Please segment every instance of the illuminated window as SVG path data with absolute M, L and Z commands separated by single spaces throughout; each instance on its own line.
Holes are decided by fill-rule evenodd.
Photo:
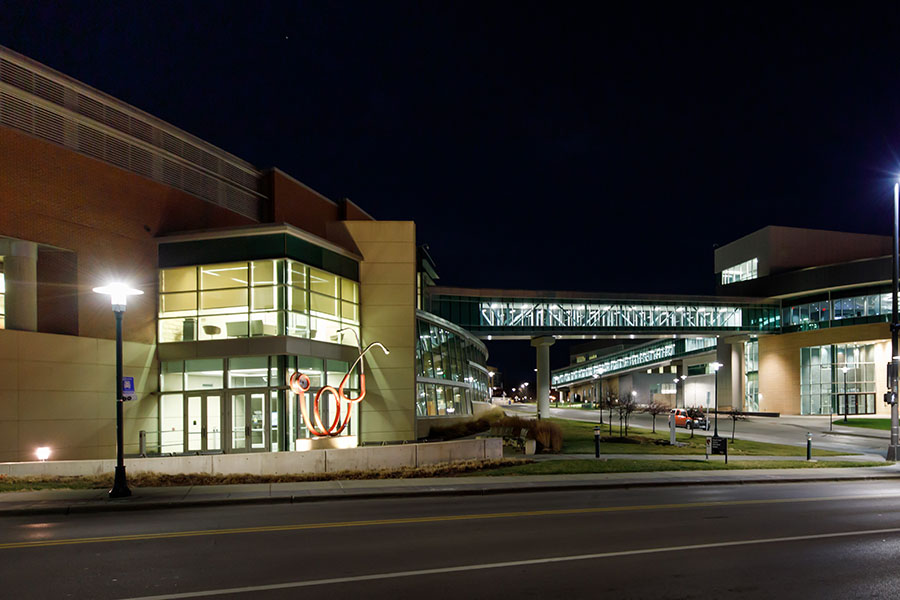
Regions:
M 3 269 L 3 263 L 1 258 L 0 261 L 0 329 L 5 328 L 5 277 Z
M 758 259 L 754 258 L 737 265 L 724 269 L 721 274 L 721 279 L 722 285 L 726 285 L 737 282 L 756 279 L 758 275 Z
M 355 281 L 287 259 L 267 259 L 263 260 L 160 269 L 159 328 L 159 342 L 169 342 L 286 335 L 354 346 L 358 342 L 353 335 L 339 333 L 341 329 L 355 331 L 359 336 L 359 285 Z
M 801 414 L 870 414 L 875 412 L 875 344 L 842 344 L 801 348 L 800 382 Z

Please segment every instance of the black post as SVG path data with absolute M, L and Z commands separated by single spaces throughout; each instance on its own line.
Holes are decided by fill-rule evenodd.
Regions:
M 718 368 L 715 371 L 715 412 L 716 410 L 715 419 L 715 424 L 714 437 L 718 437 L 718 390 L 717 386 Z
M 595 458 L 600 458 L 600 447 L 601 427 L 595 427 L 594 430 L 595 452 Z
M 845 398 L 844 407 L 844 413 L 843 420 L 845 424 L 847 423 L 848 407 L 848 398 L 846 380 L 846 360 L 845 365 L 843 372 L 844 378 L 843 376 L 844 382 L 844 400 Z
M 811 435 L 809 432 L 807 435 L 807 461 L 811 461 Z
M 122 321 L 124 310 L 124 305 L 121 310 L 114 309 L 116 321 L 116 406 L 117 450 L 117 463 L 115 468 L 114 483 L 112 488 L 109 492 L 109 498 L 127 497 L 132 494 L 128 487 L 124 462 L 123 423 L 123 395 L 122 391 L 123 365 Z
M 900 264 L 898 264 L 898 254 L 900 254 L 900 209 L 900 183 L 896 183 L 894 187 L 894 217 L 892 259 L 893 282 L 892 289 L 892 311 L 891 326 L 892 344 L 891 348 L 892 356 L 891 360 L 893 367 L 891 373 L 890 389 L 889 393 L 897 394 L 898 388 L 897 375 L 900 362 L 900 344 L 898 344 L 898 328 L 900 328 L 900 320 L 898 320 L 898 293 L 900 293 Z M 887 452 L 887 460 L 895 462 L 898 458 L 898 434 L 900 434 L 900 424 L 898 424 L 898 400 L 895 394 L 891 407 L 890 445 Z

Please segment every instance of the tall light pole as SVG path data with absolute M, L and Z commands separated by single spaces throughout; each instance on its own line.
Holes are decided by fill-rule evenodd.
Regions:
M 844 408 L 844 416 L 843 421 L 846 425 L 847 421 L 848 405 L 847 380 L 847 373 L 849 369 L 846 365 L 845 361 L 845 366 L 841 368 L 843 374 Z
M 117 458 L 113 486 L 109 493 L 109 498 L 118 498 L 131 496 L 131 492 L 128 487 L 124 462 L 123 424 L 123 405 L 124 401 L 122 389 L 123 379 L 123 358 L 122 321 L 126 306 L 127 296 L 143 294 L 141 290 L 135 289 L 126 284 L 117 282 L 93 289 L 94 292 L 110 296 L 112 307 L 116 320 L 116 414 Z
M 709 365 L 713 368 L 715 375 L 715 422 L 714 437 L 718 438 L 718 393 L 717 385 L 718 371 L 724 364 L 718 362 L 714 362 Z
M 898 425 L 898 365 L 900 365 L 900 346 L 898 346 L 898 328 L 900 328 L 900 321 L 898 321 L 898 296 L 900 285 L 900 265 L 898 265 L 898 254 L 900 254 L 900 213 L 900 183 L 894 183 L 894 217 L 892 259 L 893 282 L 892 291 L 892 311 L 891 328 L 892 344 L 891 349 L 892 355 L 892 367 L 890 371 L 890 388 L 888 392 L 891 405 L 891 419 L 890 442 L 886 457 L 890 461 L 896 461 L 900 452 L 898 452 L 898 433 L 900 429 Z

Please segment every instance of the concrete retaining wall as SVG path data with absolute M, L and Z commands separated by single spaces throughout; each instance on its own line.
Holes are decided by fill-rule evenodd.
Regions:
M 313 450 L 301 452 L 230 454 L 126 459 L 125 464 L 128 473 L 153 472 L 168 474 L 199 473 L 218 474 L 264 474 L 321 473 L 354 470 L 386 469 L 419 466 L 476 459 L 502 459 L 502 440 L 498 438 L 385 446 L 372 446 L 344 449 Z M 112 473 L 115 466 L 115 459 L 0 463 L 0 475 L 15 476 L 80 476 Z

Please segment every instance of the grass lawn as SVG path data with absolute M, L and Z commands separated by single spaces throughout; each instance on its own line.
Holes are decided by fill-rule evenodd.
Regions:
M 846 425 L 841 418 L 839 421 L 836 417 L 834 423 L 836 425 L 866 428 L 889 431 L 890 429 L 890 418 L 856 418 L 848 419 Z
M 653 434 L 650 430 L 629 426 L 629 437 L 624 439 L 618 437 L 619 428 L 617 423 L 613 425 L 613 435 L 609 438 L 609 424 L 602 426 L 601 453 L 612 454 L 705 454 L 705 437 L 700 435 L 691 436 L 681 428 L 676 435 L 676 440 L 687 444 L 683 446 L 672 446 L 668 444 L 669 436 L 665 418 L 661 419 L 662 427 L 657 422 L 657 433 Z M 562 454 L 594 454 L 593 430 L 596 424 L 568 420 L 550 419 L 562 427 L 564 440 Z M 756 442 L 737 439 L 732 443 L 730 439 L 730 427 L 724 428 L 720 425 L 720 434 L 728 433 L 729 441 L 729 456 L 749 455 L 794 456 L 805 456 L 806 452 L 805 446 L 791 446 Z M 813 456 L 834 456 L 848 453 L 821 450 L 813 448 Z
M 825 462 L 808 462 L 804 460 L 776 461 L 750 461 L 730 460 L 727 465 L 720 461 L 707 461 L 703 459 L 691 460 L 642 460 L 620 459 L 599 460 L 591 459 L 575 459 L 571 460 L 559 459 L 498 468 L 484 471 L 474 474 L 486 476 L 515 475 L 545 475 L 669 471 L 717 470 L 766 469 L 864 467 L 884 466 L 892 463 L 843 461 Z

